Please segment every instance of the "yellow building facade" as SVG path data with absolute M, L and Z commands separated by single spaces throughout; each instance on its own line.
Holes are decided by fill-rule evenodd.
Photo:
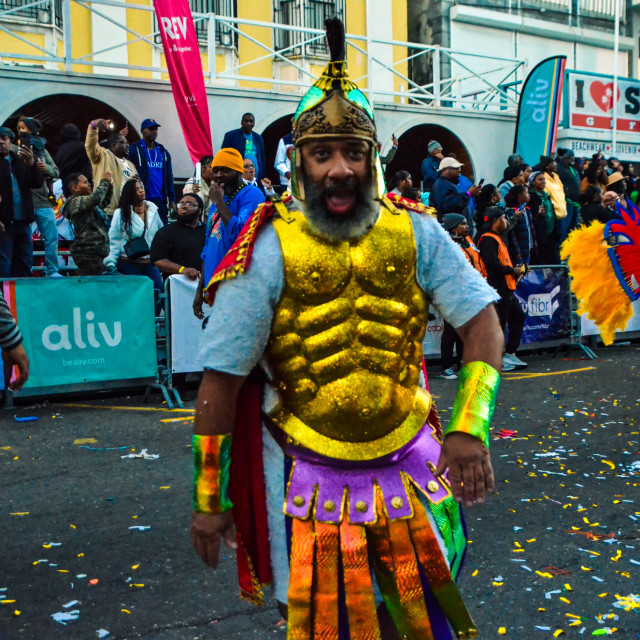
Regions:
M 338 0 L 334 2 L 311 0 L 191 0 L 190 4 L 200 45 L 203 75 L 207 84 L 261 89 L 269 91 L 301 93 L 320 73 L 327 59 L 326 46 L 320 32 L 325 17 L 337 15 L 343 18 L 348 36 L 347 53 L 351 77 L 366 90 L 377 76 L 376 90 L 396 94 L 399 102 L 408 87 L 408 47 L 392 43 L 407 41 L 407 0 Z M 3 64 L 35 67 L 84 74 L 98 73 L 152 80 L 167 79 L 166 64 L 151 0 L 84 0 L 43 0 L 26 3 L 19 0 L 10 0 L 8 9 L 0 10 L 0 59 Z

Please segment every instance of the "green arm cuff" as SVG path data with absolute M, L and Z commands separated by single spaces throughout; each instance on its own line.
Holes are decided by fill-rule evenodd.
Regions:
M 233 505 L 229 497 L 229 484 L 231 457 L 231 447 L 232 439 L 230 434 L 209 436 L 199 435 L 193 435 L 194 471 L 194 510 L 199 513 L 207 513 L 218 514 L 230 510 Z
M 500 374 L 492 366 L 478 360 L 465 365 L 459 372 L 459 385 L 449 424 L 444 432 L 444 436 L 454 432 L 463 432 L 478 438 L 489 448 L 489 431 L 491 419 L 495 408 L 495 402 L 500 381 Z

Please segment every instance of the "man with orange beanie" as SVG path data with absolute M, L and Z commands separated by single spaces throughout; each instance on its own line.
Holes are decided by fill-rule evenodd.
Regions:
M 211 207 L 207 221 L 205 246 L 202 255 L 203 263 L 199 285 L 193 303 L 194 314 L 201 319 L 205 317 L 202 311 L 204 282 L 208 283 L 216 268 L 236 239 L 243 226 L 259 204 L 265 201 L 264 195 L 258 187 L 245 183 L 242 178 L 244 170 L 242 155 L 234 148 L 222 148 L 214 157 L 212 162 L 213 178 L 210 189 Z

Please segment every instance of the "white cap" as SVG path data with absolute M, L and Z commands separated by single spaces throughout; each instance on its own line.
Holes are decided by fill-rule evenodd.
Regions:
M 445 169 L 450 168 L 459 168 L 463 166 L 463 164 L 453 158 L 447 157 L 442 160 L 439 165 L 438 172 L 440 172 Z

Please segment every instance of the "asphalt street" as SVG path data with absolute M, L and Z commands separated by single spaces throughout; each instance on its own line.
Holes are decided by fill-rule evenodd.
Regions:
M 233 552 L 226 551 L 219 571 L 208 571 L 191 549 L 188 531 L 191 502 L 192 461 L 190 442 L 194 401 L 192 393 L 183 411 L 168 411 L 160 403 L 143 405 L 140 396 L 65 400 L 19 406 L 0 412 L 0 547 L 0 640 L 23 639 L 96 638 L 162 640 L 223 639 L 263 640 L 287 636 L 285 628 L 271 602 L 259 609 L 238 598 Z M 484 639 L 582 638 L 609 634 L 625 640 L 640 637 L 640 348 L 633 344 L 598 350 L 599 361 L 587 361 L 574 351 L 568 357 L 530 356 L 528 370 L 504 375 L 493 427 L 492 454 L 498 490 L 483 507 L 465 510 L 471 544 L 459 586 Z M 433 377 L 430 383 L 443 419 L 447 419 L 457 383 Z

